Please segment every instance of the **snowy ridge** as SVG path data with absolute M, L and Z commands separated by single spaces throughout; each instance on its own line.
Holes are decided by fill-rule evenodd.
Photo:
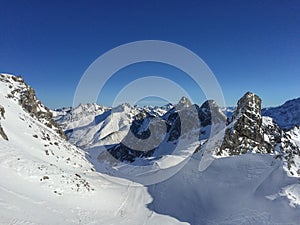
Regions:
M 290 100 L 284 103 L 283 105 L 276 107 L 267 108 L 262 111 L 263 116 L 268 116 L 273 118 L 282 128 L 286 129 L 290 129 L 297 125 L 300 126 L 300 97 L 296 99 Z
M 48 127 L 54 130 L 63 138 L 65 138 L 64 132 L 62 130 L 53 119 L 52 116 L 53 116 L 49 109 L 40 102 L 36 97 L 34 89 L 29 86 L 25 82 L 22 77 L 17 77 L 12 75 L 6 74 L 0 74 L 0 82 L 3 82 L 7 88 L 2 90 L 2 94 L 6 96 L 7 98 L 11 99 L 17 103 L 22 106 L 23 110 L 30 114 L 30 116 L 36 119 Z

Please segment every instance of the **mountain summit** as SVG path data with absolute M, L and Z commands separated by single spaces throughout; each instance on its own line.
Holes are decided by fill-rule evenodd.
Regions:
M 178 110 L 182 110 L 183 108 L 187 108 L 191 106 L 192 104 L 190 100 L 186 97 L 183 96 L 175 106 L 176 109 Z
M 268 117 L 263 117 L 261 114 L 261 99 L 255 93 L 248 92 L 238 101 L 237 108 L 229 120 L 230 122 L 227 126 L 222 144 L 216 154 L 219 155 L 228 156 L 250 153 L 273 154 L 283 159 L 286 164 L 287 168 L 291 173 L 293 175 L 300 176 L 300 170 L 294 169 L 298 167 L 298 158 L 300 155 L 300 147 L 294 139 L 294 136 L 287 133 L 280 128 L 272 118 Z

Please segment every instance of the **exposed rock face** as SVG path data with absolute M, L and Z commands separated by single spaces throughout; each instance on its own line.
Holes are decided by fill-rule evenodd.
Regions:
M 187 133 L 195 127 L 195 123 L 193 123 L 192 116 L 198 117 L 197 111 L 192 112 L 191 108 L 192 104 L 186 97 L 182 97 L 176 106 L 172 108 L 163 116 L 155 116 L 149 113 L 145 109 L 141 109 L 132 122 L 130 127 L 130 131 L 120 143 L 108 149 L 108 151 L 116 160 L 133 162 L 138 157 L 151 157 L 162 141 L 172 141 L 178 139 L 183 133 Z M 181 124 L 185 124 L 183 128 Z M 180 114 L 183 115 L 180 119 Z
M 196 129 L 200 130 L 200 123 L 198 115 L 198 110 L 196 109 L 200 108 L 196 105 L 190 105 L 190 106 L 182 108 L 179 110 L 177 110 L 171 114 L 170 115 L 168 119 L 168 123 L 171 128 L 170 129 L 168 141 L 172 141 L 176 140 L 181 136 L 185 136 L 192 132 L 192 131 Z
M 221 110 L 217 104 L 214 100 L 206 100 L 201 106 L 199 110 L 199 118 L 203 127 L 205 127 L 209 125 L 220 123 L 225 123 L 226 119 L 227 119 L 225 115 Z
M 8 138 L 1 125 L 1 122 L 0 125 L 0 135 L 4 140 L 8 140 Z M 5 118 L 4 115 L 5 111 L 4 107 L 0 105 L 0 121 L 3 117 L 3 120 Z
M 169 141 L 177 140 L 181 135 L 187 134 L 196 129 L 199 130 L 200 128 L 200 133 L 205 132 L 203 128 L 213 125 L 215 130 L 217 125 L 221 125 L 225 126 L 226 117 L 214 100 L 208 100 L 201 105 L 201 107 L 195 104 L 177 111 L 170 115 L 169 121 L 174 121 L 171 129 Z M 219 129 L 223 126 L 221 126 L 216 129 Z M 183 116 L 179 116 L 180 113 Z M 184 126 L 181 125 L 184 124 Z
M 182 97 L 176 105 L 165 114 L 164 119 L 165 119 L 168 126 L 169 136 L 168 141 L 172 141 L 176 140 L 182 135 L 183 131 L 185 128 L 180 126 L 184 123 L 186 124 L 190 124 L 188 120 L 192 120 L 193 118 L 197 116 L 196 113 L 191 111 L 192 107 L 192 104 L 188 98 L 184 97 Z M 191 124 L 190 129 L 194 126 Z M 180 118 L 180 115 L 182 115 L 182 118 Z M 180 120 L 186 120 L 184 121 L 180 122 L 182 121 Z
M 121 143 L 111 148 L 107 151 L 116 159 L 122 161 L 126 161 L 131 162 L 135 161 L 136 158 L 143 157 L 148 157 L 152 156 L 155 150 L 155 149 L 150 150 L 146 151 L 141 151 L 133 150 L 124 145 L 124 144 Z
M 152 156 L 155 150 L 158 146 L 164 139 L 167 131 L 167 126 L 164 120 L 155 117 L 151 115 L 145 111 L 143 111 L 136 115 L 134 120 L 131 125 L 130 131 L 120 144 L 118 144 L 107 150 L 112 156 L 121 161 L 127 161 L 132 162 L 138 157 L 147 157 Z
M 130 131 L 127 135 L 122 134 L 118 140 L 111 144 L 107 144 L 110 155 L 114 162 L 121 161 L 125 161 L 134 162 L 136 158 L 156 156 L 155 154 L 156 150 L 161 151 L 156 144 L 162 143 L 168 147 L 168 154 L 174 150 L 180 138 L 191 141 L 195 141 L 202 140 L 201 145 L 196 151 L 202 149 L 203 145 L 209 150 L 220 156 L 230 156 L 244 154 L 248 152 L 252 153 L 273 154 L 277 157 L 282 159 L 291 173 L 296 173 L 300 174 L 294 161 L 296 156 L 300 156 L 299 144 L 292 140 L 290 132 L 285 132 L 271 117 L 263 117 L 261 111 L 261 99 L 255 94 L 248 92 L 239 100 L 237 106 L 231 117 L 227 119 L 223 112 L 213 100 L 209 100 L 205 102 L 200 106 L 193 104 L 185 97 L 181 98 L 179 102 L 173 108 L 168 105 L 169 109 L 164 115 L 149 112 L 149 108 L 134 108 L 134 112 L 128 111 L 131 106 L 125 105 L 117 107 L 113 110 L 109 109 L 101 108 L 99 114 L 95 113 L 97 107 L 92 107 L 91 115 L 97 115 L 95 118 L 95 124 L 101 123 L 99 127 L 99 138 L 97 140 L 103 141 L 106 133 L 110 137 L 120 131 L 130 129 Z M 120 121 L 110 129 L 104 132 L 105 126 L 102 125 L 112 122 L 106 114 L 111 112 L 117 113 L 125 111 L 130 114 L 123 116 L 116 116 Z M 34 94 L 30 91 L 24 96 L 27 96 L 22 105 L 29 111 L 33 111 L 25 105 L 27 105 L 26 101 L 33 98 Z M 129 119 L 126 124 L 121 121 Z M 78 111 L 83 111 L 88 115 L 82 108 Z M 82 116 L 78 116 L 79 121 Z
M 4 115 L 5 111 L 4 107 L 0 105 L 0 119 L 3 118 L 4 119 L 5 118 Z
M 296 126 L 291 130 L 287 132 L 283 132 L 280 144 L 278 145 L 280 153 L 278 156 L 283 159 L 291 175 L 300 177 L 300 172 L 299 163 L 298 166 L 295 162 L 295 157 L 299 158 L 300 156 L 300 141 L 299 143 L 300 132 L 299 127 Z M 296 134 L 298 143 L 297 145 L 297 143 L 294 139 Z
M 0 123 L 0 135 L 3 139 L 8 141 L 8 138 L 3 129 Z
M 53 116 L 49 109 L 40 102 L 37 98 L 34 89 L 29 86 L 25 82 L 22 77 L 18 76 L 6 75 L 1 74 L 0 81 L 4 82 L 8 84 L 11 91 L 7 96 L 7 97 L 12 99 L 18 102 L 26 112 L 27 112 L 34 118 L 35 118 L 50 128 L 56 131 L 62 138 L 67 139 L 64 133 L 57 123 L 54 121 Z
M 297 166 L 294 161 L 294 158 L 300 156 L 300 149 L 296 142 L 292 140 L 291 134 L 282 130 L 271 117 L 261 117 L 261 99 L 255 94 L 248 92 L 239 100 L 237 109 L 229 120 L 229 123 L 226 129 L 224 139 L 220 148 L 216 154 L 219 155 L 230 155 L 228 156 L 244 154 L 248 152 L 265 154 L 270 153 L 275 155 L 283 160 L 286 164 L 288 169 L 292 175 L 300 176 L 300 170 L 296 170 Z
M 261 106 L 261 99 L 256 95 L 248 91 L 238 102 L 237 110 L 234 113 L 229 121 L 230 123 L 228 127 L 225 132 L 225 136 L 219 152 L 216 154 L 221 155 L 223 151 L 227 152 L 230 155 L 237 155 L 247 153 L 248 151 L 252 152 L 261 153 L 270 153 L 273 151 L 275 143 L 265 139 L 265 134 L 264 129 L 262 125 Z
M 209 136 L 209 130 L 205 127 L 210 126 L 212 127 L 217 124 L 222 124 L 224 129 L 226 122 L 226 117 L 218 106 L 215 101 L 210 100 L 205 102 L 201 107 L 195 104 L 193 105 L 187 98 L 183 97 L 175 107 L 169 110 L 166 114 L 161 117 L 156 117 L 148 113 L 145 110 L 136 115 L 131 125 L 130 130 L 132 133 L 127 135 L 120 144 L 114 146 L 108 149 L 108 152 L 117 159 L 123 161 L 133 161 L 138 157 L 151 157 L 157 148 L 157 143 L 167 142 L 175 142 L 181 137 L 188 140 L 192 143 L 199 140 L 201 134 L 208 132 L 205 136 Z M 151 136 L 152 140 L 148 141 L 145 140 Z M 133 144 L 136 148 L 127 147 Z M 139 150 L 135 150 L 140 146 L 141 146 Z M 169 149 L 170 153 L 173 149 Z

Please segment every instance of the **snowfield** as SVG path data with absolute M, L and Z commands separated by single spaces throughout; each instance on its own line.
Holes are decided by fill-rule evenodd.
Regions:
M 18 96 L 9 99 L 8 95 L 17 87 L 23 87 L 19 80 L 14 80 L 12 75 L 0 75 L 0 105 L 6 110 L 0 117 L 0 124 L 9 140 L 0 137 L 0 223 L 5 225 L 14 224 L 42 225 L 65 224 L 114 225 L 145 225 L 170 224 L 213 225 L 300 224 L 300 179 L 288 174 L 283 161 L 269 154 L 249 154 L 215 159 L 205 170 L 199 172 L 199 165 L 204 154 L 202 150 L 192 155 L 199 143 L 184 147 L 184 142 L 177 155 L 166 154 L 161 158 L 158 153 L 166 151 L 161 149 L 153 157 L 146 160 L 140 158 L 131 164 L 111 162 L 106 158 L 98 158 L 101 152 L 105 153 L 105 149 L 92 139 L 82 144 L 94 147 L 85 152 L 63 139 L 55 129 L 47 126 L 25 111 L 19 103 Z M 84 107 L 82 104 L 81 109 L 77 111 L 78 119 L 65 124 L 65 129 L 76 129 L 79 125 L 85 128 L 77 131 L 78 135 L 94 133 L 96 129 L 103 131 L 97 134 L 96 140 L 105 140 L 102 138 L 109 136 L 116 142 L 119 137 L 116 133 L 123 128 L 128 130 L 128 122 L 135 113 L 134 109 L 124 104 L 113 114 L 117 119 L 113 120 L 108 116 L 102 116 L 111 108 L 100 108 L 95 105 L 89 106 L 88 116 L 81 122 L 80 115 Z M 296 127 L 289 133 L 295 143 L 299 145 L 300 129 Z M 68 118 L 63 110 L 55 115 L 62 120 L 62 125 Z M 167 143 L 160 148 L 168 148 L 173 143 Z M 156 109 L 157 114 L 162 115 L 162 109 Z M 296 156 L 296 168 L 300 161 Z M 263 123 L 272 123 L 266 118 Z M 95 117 L 99 119 L 96 123 L 93 123 Z M 102 125 L 109 123 L 110 127 Z M 91 122 L 93 126 L 87 127 Z M 45 110 L 42 106 L 39 110 Z

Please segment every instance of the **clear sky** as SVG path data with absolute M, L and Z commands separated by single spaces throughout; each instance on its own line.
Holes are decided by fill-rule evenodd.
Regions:
M 168 41 L 176 43 L 186 47 L 196 53 L 205 61 L 215 74 L 222 88 L 227 105 L 235 105 L 238 99 L 247 91 L 253 91 L 262 97 L 264 106 L 278 105 L 289 99 L 300 97 L 299 89 L 300 73 L 300 0 L 272 0 L 233 0 L 183 1 L 155 1 L 128 1 L 124 0 L 114 1 L 66 1 L 0 0 L 0 72 L 6 72 L 23 76 L 28 83 L 35 88 L 38 96 L 45 104 L 52 108 L 72 105 L 74 91 L 82 75 L 89 65 L 98 57 L 107 51 L 119 45 L 134 41 L 151 39 Z M 126 83 L 141 76 L 149 74 L 170 77 L 188 89 L 196 103 L 201 103 L 204 99 L 190 80 L 181 72 L 173 68 L 155 63 L 142 65 L 133 65 L 117 73 L 112 78 L 103 92 L 103 97 L 99 98 L 99 104 L 109 104 L 110 100 Z

